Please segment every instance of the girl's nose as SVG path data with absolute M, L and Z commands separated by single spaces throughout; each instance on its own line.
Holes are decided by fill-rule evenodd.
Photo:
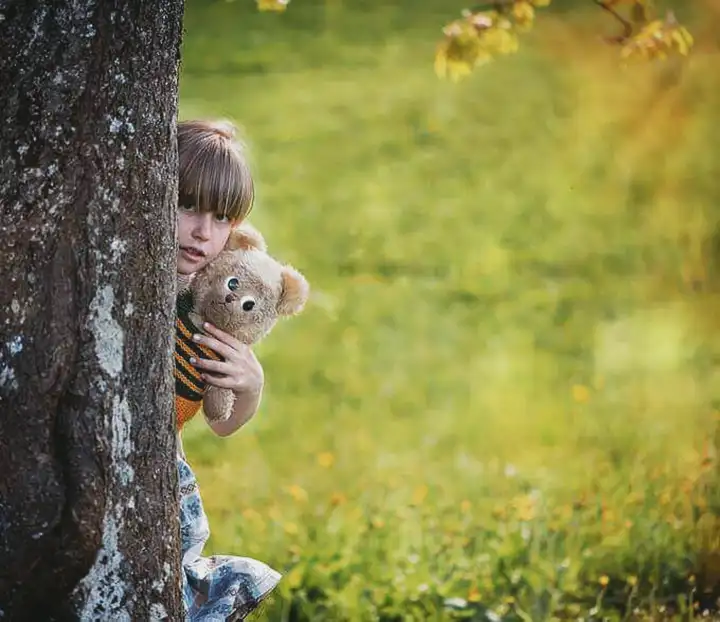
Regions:
M 213 214 L 210 212 L 205 212 L 203 213 L 198 213 L 195 221 L 195 225 L 193 229 L 193 234 L 195 238 L 205 241 L 210 239 Z

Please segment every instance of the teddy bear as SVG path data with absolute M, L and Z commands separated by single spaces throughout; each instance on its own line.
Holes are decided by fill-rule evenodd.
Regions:
M 269 254 L 264 238 L 257 229 L 246 222 L 233 229 L 223 251 L 207 266 L 195 274 L 188 287 L 192 295 L 192 305 L 188 313 L 189 318 L 195 326 L 201 326 L 207 321 L 247 345 L 254 345 L 267 336 L 280 318 L 300 314 L 309 298 L 309 284 L 303 274 L 288 264 L 284 264 Z M 231 413 L 234 397 L 233 390 L 206 385 L 204 398 L 206 418 L 212 420 L 208 413 L 223 414 L 225 419 Z

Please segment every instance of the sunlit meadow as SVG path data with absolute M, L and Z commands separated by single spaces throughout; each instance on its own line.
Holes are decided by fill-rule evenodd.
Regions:
M 591 2 L 558 2 L 541 13 L 517 54 L 492 63 L 456 85 L 436 79 L 432 60 L 441 27 L 465 7 L 460 1 L 293 0 L 284 14 L 260 14 L 249 0 L 227 2 L 188 0 L 180 104 L 181 116 L 230 117 L 243 127 L 257 175 L 258 202 L 250 220 L 263 231 L 274 254 L 301 269 L 313 285 L 313 298 L 302 315 L 282 323 L 256 350 L 266 371 L 266 393 L 257 418 L 232 438 L 217 438 L 198 420 L 184 433 L 187 455 L 198 472 L 212 531 L 209 552 L 225 552 L 259 558 L 284 573 L 284 580 L 257 620 L 517 620 L 691 617 L 712 606 L 720 573 L 714 516 L 715 432 L 719 404 L 716 227 L 719 216 L 720 58 L 715 46 L 720 20 L 717 2 L 675 3 L 699 41 L 690 63 L 619 68 L 616 50 L 599 39 L 617 29 Z

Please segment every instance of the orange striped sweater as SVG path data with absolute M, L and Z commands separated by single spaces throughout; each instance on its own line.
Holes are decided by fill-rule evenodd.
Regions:
M 207 386 L 200 373 L 190 362 L 190 357 L 198 358 L 210 358 L 216 360 L 223 360 L 218 354 L 208 348 L 195 343 L 192 339 L 193 335 L 201 332 L 188 317 L 193 304 L 192 293 L 188 291 L 180 294 L 177 300 L 177 310 L 175 352 L 175 392 L 177 423 L 179 431 L 191 419 L 197 414 L 202 404 L 202 400 Z

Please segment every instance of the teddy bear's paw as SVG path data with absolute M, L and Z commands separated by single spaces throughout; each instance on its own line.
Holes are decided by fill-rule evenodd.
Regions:
M 231 416 L 234 399 L 234 393 L 229 389 L 224 389 L 217 387 L 209 386 L 206 391 L 203 402 L 203 410 L 208 421 L 213 422 L 218 422 L 225 421 Z

